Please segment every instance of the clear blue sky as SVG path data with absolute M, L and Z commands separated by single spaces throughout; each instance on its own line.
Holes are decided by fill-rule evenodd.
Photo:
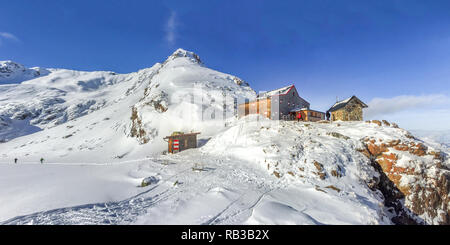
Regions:
M 208 67 L 238 76 L 249 82 L 255 90 L 270 90 L 293 83 L 315 109 L 325 110 L 336 101 L 336 96 L 342 99 L 355 94 L 367 103 L 380 98 L 386 99 L 384 105 L 391 103 L 395 109 L 378 106 L 368 116 L 398 119 L 403 114 L 408 115 L 419 107 L 426 116 L 420 121 L 407 127 L 416 128 L 428 123 L 433 114 L 435 128 L 450 128 L 450 11 L 450 1 L 382 0 L 315 0 L 305 1 L 221 0 L 146 1 L 128 0 L 0 0 L 0 60 L 13 60 L 28 66 L 54 67 L 83 70 L 110 70 L 122 73 L 133 72 L 163 60 L 177 48 L 182 48 L 196 52 Z

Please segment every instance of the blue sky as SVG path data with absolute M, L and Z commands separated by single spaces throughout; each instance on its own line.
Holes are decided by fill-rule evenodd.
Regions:
M 325 110 L 338 99 L 356 95 L 371 105 L 366 117 L 397 121 L 402 126 L 412 129 L 418 128 L 450 129 L 450 1 L 382 0 L 375 1 L 353 0 L 270 1 L 198 0 L 168 1 L 106 0 L 77 1 L 59 0 L 0 0 L 0 60 L 13 60 L 28 66 L 54 67 L 83 70 L 110 70 L 122 73 L 132 72 L 162 61 L 178 47 L 196 52 L 208 67 L 238 76 L 250 83 L 255 90 L 270 90 L 290 84 L 295 84 L 301 95 L 309 101 L 314 109 Z

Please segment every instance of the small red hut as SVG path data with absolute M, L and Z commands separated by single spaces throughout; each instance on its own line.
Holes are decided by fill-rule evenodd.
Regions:
M 168 136 L 163 139 L 168 141 L 168 152 L 174 154 L 172 153 L 177 153 L 188 149 L 197 148 L 197 135 L 201 134 L 199 133 L 188 133 L 186 134 L 182 132 L 175 132 L 170 136 Z

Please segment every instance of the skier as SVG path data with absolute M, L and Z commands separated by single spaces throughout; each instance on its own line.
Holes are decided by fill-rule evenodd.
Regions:
M 40 160 L 41 164 L 43 164 L 44 159 L 42 157 Z
M 16 157 L 14 160 L 15 164 L 17 164 L 18 159 Z
M 330 115 L 331 116 L 329 111 L 327 111 L 326 114 L 327 121 L 331 120 L 330 119 Z

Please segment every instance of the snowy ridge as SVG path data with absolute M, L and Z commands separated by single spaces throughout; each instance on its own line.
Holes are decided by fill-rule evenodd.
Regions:
M 282 95 L 288 92 L 294 85 L 290 85 L 279 89 L 260 94 L 259 97 L 268 97 L 276 95 Z
M 348 202 L 359 202 L 363 196 L 365 205 L 371 208 L 376 213 L 369 216 L 378 217 L 374 223 L 380 223 L 387 216 L 395 222 L 413 222 L 429 224 L 447 223 L 449 209 L 447 205 L 449 184 L 446 180 L 450 175 L 450 160 L 446 149 L 438 146 L 426 145 L 411 136 L 407 131 L 388 124 L 381 126 L 375 123 L 360 122 L 310 123 L 276 122 L 263 118 L 251 116 L 243 119 L 227 130 L 213 138 L 200 151 L 221 158 L 230 158 L 254 164 L 288 185 L 305 184 L 329 195 L 343 198 Z M 406 196 L 404 201 L 399 198 L 394 212 L 391 203 L 379 204 L 401 192 Z M 432 206 L 422 200 L 439 194 L 442 202 L 436 201 Z M 393 192 L 386 190 L 385 185 L 393 186 L 398 190 Z M 379 143 L 381 152 L 386 152 L 379 156 L 376 150 Z M 376 156 L 376 160 L 367 155 L 368 151 Z M 401 209 L 397 205 L 404 205 Z M 442 194 L 431 193 L 436 191 Z M 383 168 L 378 170 L 378 165 Z
M 202 148 L 189 150 L 176 155 L 156 156 L 139 159 L 133 151 L 127 157 L 136 160 L 99 164 L 84 164 L 79 161 L 72 164 L 50 163 L 41 166 L 32 162 L 24 162 L 14 167 L 8 164 L 0 164 L 1 171 L 8 174 L 7 182 L 0 182 L 7 187 L 12 183 L 25 189 L 11 194 L 7 188 L 0 188 L 0 196 L 8 196 L 13 205 L 0 209 L 0 220 L 8 224 L 212 224 L 392 224 L 394 219 L 408 210 L 400 211 L 386 205 L 386 195 L 377 186 L 382 174 L 361 151 L 365 146 L 365 139 L 376 137 L 377 141 L 411 140 L 407 131 L 393 127 L 361 122 L 343 122 L 330 124 L 314 123 L 279 122 L 257 117 L 247 117 L 236 122 L 212 138 Z M 436 162 L 431 156 L 419 157 L 406 152 L 391 150 L 399 156 L 397 166 L 407 167 L 413 161 L 413 165 L 426 171 L 428 180 L 406 175 L 402 181 L 405 186 L 417 181 L 424 186 L 443 170 L 436 169 Z M 141 190 L 137 187 L 143 179 L 153 175 L 160 181 Z M 417 221 L 433 224 L 438 223 L 439 217 L 434 218 L 425 214 L 417 217 Z M 39 187 L 33 183 L 14 178 L 18 170 L 21 175 L 40 183 Z M 29 201 L 23 201 L 24 191 L 40 193 Z M 444 168 L 450 168 L 450 160 L 446 157 L 442 164 Z M 50 173 L 55 174 L 56 180 L 42 179 Z M 58 188 L 41 188 L 58 182 Z M 72 198 L 63 197 L 69 187 Z M 401 202 L 412 205 L 412 198 Z M 428 152 L 440 150 L 429 146 Z M 58 202 L 46 198 L 52 195 Z M 103 154 L 111 154 L 105 148 Z M 194 171 L 194 167 L 203 171 Z M 448 156 L 449 152 L 442 152 Z
M 200 64 L 196 54 L 179 49 L 164 62 L 144 91 L 144 95 L 137 104 L 133 107 L 136 118 L 131 126 L 131 130 L 144 131 L 145 137 L 137 137 L 141 143 L 146 143 L 160 136 L 168 135 L 174 131 L 183 131 L 188 132 L 192 131 L 201 132 L 205 136 L 213 135 L 225 127 L 224 121 L 218 119 L 224 115 L 228 119 L 234 120 L 235 105 L 234 100 L 243 101 L 247 98 L 255 98 L 256 94 L 247 84 L 237 77 L 212 70 Z M 165 143 L 160 140 L 161 145 Z
M 152 68 L 128 75 L 118 75 L 112 72 L 83 72 L 60 69 L 56 70 L 52 70 L 51 74 L 18 84 L 10 85 L 0 85 L 0 115 L 15 120 L 24 121 L 28 121 L 33 128 L 37 127 L 45 129 L 60 125 L 98 110 L 115 104 L 125 99 L 126 91 L 131 84 L 142 82 L 139 79 L 143 74 L 152 73 Z M 14 134 L 15 128 L 11 125 L 10 133 L 3 132 L 3 135 L 8 135 L 8 137 L 3 137 L 3 141 L 12 139 L 10 136 Z
M 183 49 L 178 49 L 171 55 L 170 55 L 166 61 L 167 62 L 171 61 L 177 58 L 187 58 L 191 61 L 198 64 L 202 64 L 202 62 L 199 56 L 193 52 L 187 51 Z
M 95 155 L 104 155 L 103 161 L 126 158 L 133 151 L 141 152 L 141 157 L 155 153 L 160 153 L 167 147 L 162 138 L 174 131 L 199 131 L 204 136 L 212 135 L 225 127 L 224 122 L 206 118 L 203 112 L 204 108 L 211 107 L 215 109 L 207 115 L 217 114 L 217 118 L 225 113 L 229 120 L 234 120 L 234 100 L 255 97 L 255 93 L 246 83 L 237 77 L 212 70 L 199 63 L 197 54 L 179 49 L 164 62 L 156 64 L 152 67 L 128 74 L 117 74 L 113 72 L 84 72 L 60 69 L 54 71 L 49 75 L 18 84 L 0 86 L 0 114 L 3 118 L 12 120 L 5 121 L 0 136 L 2 141 L 12 140 L 11 144 L 3 144 L 0 153 L 0 157 L 7 158 L 14 156 L 27 159 L 40 158 L 40 152 L 45 152 L 47 159 L 54 161 L 77 161 L 81 159 L 95 159 Z M 19 129 L 20 125 L 12 121 L 28 122 L 29 128 L 25 130 Z M 224 98 L 230 103 L 224 109 L 222 100 Z M 37 132 L 36 128 L 44 129 L 36 134 L 26 135 Z M 109 149 L 108 154 L 104 154 L 106 144 Z
M 417 139 L 408 132 L 388 122 L 321 122 L 313 123 L 273 121 L 257 116 L 248 116 L 238 120 L 234 115 L 236 101 L 256 98 L 256 93 L 238 77 L 208 69 L 195 53 L 179 49 L 163 62 L 137 72 L 128 74 L 117 74 L 113 72 L 85 72 L 51 68 L 51 73 L 19 84 L 0 85 L 0 186 L 0 200 L 9 200 L 0 209 L 0 224 L 358 224 L 448 224 L 449 217 L 448 194 L 450 161 L 448 148 Z M 166 155 L 167 143 L 162 139 L 174 131 L 200 132 L 200 148 L 192 149 L 173 155 Z M 155 181 L 148 186 L 140 187 L 143 180 L 149 177 Z M 44 157 L 43 165 L 38 161 Z
M 51 71 L 49 70 L 37 67 L 31 68 L 27 68 L 20 64 L 16 63 L 12 61 L 0 61 L 0 84 L 15 83 L 19 83 L 23 81 L 30 80 L 42 76 L 48 75 Z

